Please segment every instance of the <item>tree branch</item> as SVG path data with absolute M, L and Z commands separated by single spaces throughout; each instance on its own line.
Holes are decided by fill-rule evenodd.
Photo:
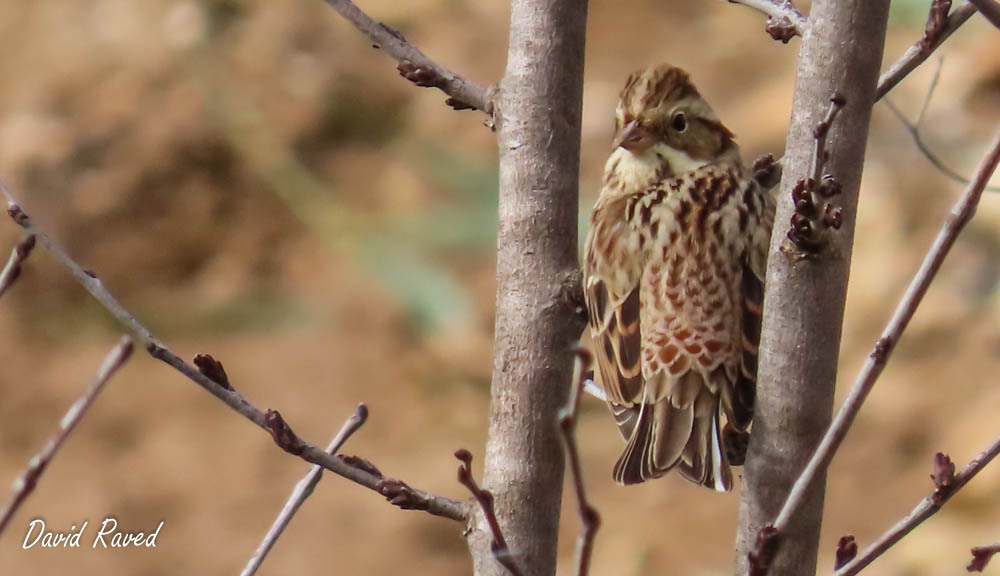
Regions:
M 115 299 L 93 272 L 84 269 L 45 231 L 37 226 L 17 202 L 4 182 L 0 179 L 0 189 L 8 204 L 8 213 L 27 233 L 36 235 L 37 239 L 56 259 L 133 337 L 153 357 L 171 366 L 250 421 L 270 433 L 280 448 L 311 463 L 319 465 L 345 478 L 386 496 L 395 505 L 406 508 L 404 504 L 418 502 L 408 508 L 425 510 L 431 514 L 462 522 L 466 521 L 466 508 L 462 503 L 407 487 L 413 498 L 399 503 L 391 498 L 396 494 L 391 489 L 403 483 L 384 476 L 375 469 L 356 466 L 340 457 L 330 455 L 320 448 L 298 437 L 277 411 L 269 410 L 262 412 L 229 386 L 221 384 L 184 361 L 161 342 Z
M 767 16 L 766 31 L 773 39 L 786 43 L 796 36 L 803 37 L 808 25 L 808 21 L 795 6 L 791 0 L 729 0 L 730 3 L 741 4 L 761 12 Z
M 131 340 L 127 337 L 123 337 L 118 344 L 105 358 L 94 380 L 84 393 L 70 408 L 61 421 L 59 429 L 38 454 L 31 459 L 28 468 L 14 483 L 14 493 L 4 510 L 0 512 L 0 536 L 20 506 L 34 490 L 40 477 L 65 441 L 72 433 L 86 412 L 90 408 L 105 385 L 120 367 L 128 360 L 133 348 Z
M 583 481 L 582 466 L 575 436 L 580 396 L 583 392 L 586 374 L 591 364 L 590 354 L 584 348 L 576 348 L 572 386 L 567 404 L 559 414 L 559 423 L 563 438 L 564 448 L 572 476 L 582 528 L 577 544 L 577 561 L 576 576 L 588 576 L 595 535 L 600 525 L 600 515 L 588 499 Z
M 995 458 L 1000 452 L 1000 435 L 988 447 L 975 458 L 958 474 L 954 474 L 954 466 L 946 456 L 938 453 L 935 466 L 935 491 L 926 497 L 906 516 L 873 543 L 856 558 L 835 572 L 833 576 L 854 576 L 924 521 L 935 514 L 942 506 Z M 950 474 L 943 476 L 937 474 L 941 461 L 946 461 L 950 468 Z
M 459 482 L 468 489 L 480 507 L 489 526 L 492 538 L 490 549 L 495 560 L 514 576 L 522 576 L 522 572 L 507 543 L 495 511 L 495 500 L 493 494 L 488 490 L 482 489 L 475 480 L 471 470 L 472 455 L 467 449 L 460 449 L 455 452 L 455 457 L 461 462 L 457 474 Z
M 256 572 L 293 517 L 304 502 L 311 495 L 321 479 L 323 468 L 315 464 L 309 471 L 296 485 L 284 506 L 253 555 L 241 573 L 241 576 L 253 576 Z M 362 402 L 343 425 L 327 447 L 326 452 L 332 455 L 337 453 L 346 441 L 358 430 L 363 426 L 368 417 L 368 409 Z
M 912 122 L 905 117 L 902 112 L 892 101 L 887 98 L 885 104 L 901 122 L 913 140 L 918 149 L 932 165 L 948 178 L 963 185 L 969 185 L 969 180 L 955 170 L 947 166 L 923 141 L 920 129 L 932 96 L 938 84 L 942 65 L 940 58 L 939 62 L 927 91 L 924 101 L 916 120 Z M 1000 192 L 1000 187 L 987 186 L 983 191 L 992 192 Z
M 814 482 L 823 475 L 840 446 L 863 403 L 882 372 L 891 354 L 913 316 L 959 234 L 973 216 L 986 185 L 1000 161 L 1000 130 L 996 139 L 984 158 L 972 182 L 957 202 L 930 249 L 861 371 L 837 415 L 790 492 L 773 525 L 779 534 L 786 532 L 791 521 L 802 506 Z
M 775 222 L 769 253 L 753 427 L 743 475 L 735 575 L 770 573 L 777 576 L 812 574 L 816 567 L 824 494 L 823 482 L 815 482 L 804 497 L 804 507 L 787 531 L 780 534 L 769 525 L 777 515 L 789 491 L 826 430 L 832 414 L 843 317 L 860 182 L 888 16 L 889 0 L 814 0 L 810 12 L 810 29 L 803 39 L 798 64 L 792 120 L 789 127 Z M 802 254 L 778 230 L 796 214 L 792 192 L 799 178 L 813 177 L 817 127 L 830 109 L 830 95 L 838 91 L 847 103 L 829 132 L 827 170 L 841 183 L 838 203 L 842 210 L 840 229 L 828 235 L 824 249 L 815 254 Z
M 904 78 L 922 63 L 952 34 L 960 27 L 976 12 L 976 7 L 969 3 L 964 4 L 946 16 L 941 16 L 940 11 L 935 11 L 935 7 L 941 5 L 941 0 L 933 0 L 932 6 L 924 36 L 914 44 L 894 63 L 880 76 L 876 93 L 876 101 L 880 100 Z
M 7 263 L 0 273 L 0 296 L 2 296 L 14 283 L 20 276 L 22 263 L 29 256 L 35 245 L 35 236 L 28 234 L 13 248 L 11 254 Z
M 994 0 L 969 0 L 969 3 L 975 6 L 986 19 L 995 27 L 1000 28 L 1000 4 Z
M 914 44 L 879 77 L 875 101 L 879 101 L 911 72 L 921 64 L 977 11 L 973 4 L 964 4 L 945 17 L 939 11 L 931 10 L 924 36 Z M 754 174 L 759 183 L 766 188 L 770 188 L 777 184 L 781 177 L 783 157 L 775 161 L 773 158 L 761 165 L 769 170 L 760 175 L 768 180 L 762 181 Z M 772 0 L 749 0 L 755 4 L 773 4 Z M 748 3 L 737 0 L 728 0 L 732 3 Z M 933 4 L 939 6 L 942 0 L 935 0 Z M 766 158 L 758 158 L 758 162 Z
M 507 64 L 494 111 L 499 153 L 499 187 L 496 307 L 488 435 L 481 483 L 496 496 L 496 512 L 511 548 L 516 553 L 523 570 L 533 576 L 552 576 L 556 571 L 558 534 L 565 469 L 560 434 L 555 422 L 565 402 L 572 373 L 572 347 L 586 324 L 566 303 L 564 282 L 578 266 L 578 216 L 580 143 L 587 2 L 576 0 L 511 0 Z M 489 534 L 478 511 L 468 540 L 477 576 L 498 576 L 504 572 L 489 554 Z
M 407 41 L 400 32 L 383 23 L 375 21 L 349 0 L 323 0 L 333 9 L 370 38 L 374 47 L 383 49 L 399 63 L 397 69 L 401 76 L 421 87 L 435 87 L 450 97 L 445 103 L 456 110 L 467 109 L 477 109 L 492 117 L 493 109 L 491 90 L 461 77 L 436 63 Z

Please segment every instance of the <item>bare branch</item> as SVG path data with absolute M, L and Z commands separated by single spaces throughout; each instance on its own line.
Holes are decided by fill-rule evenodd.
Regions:
M 1000 28 L 1000 4 L 994 0 L 969 0 L 969 3 L 975 6 L 986 19 L 995 27 Z
M 811 173 L 814 180 L 819 181 L 823 175 L 823 171 L 829 155 L 826 148 L 831 127 L 837 115 L 846 103 L 845 99 L 839 93 L 835 93 L 831 96 L 829 106 L 826 116 L 816 127 L 813 134 L 815 140 L 815 144 L 811 167 Z
M 744 576 L 748 573 L 797 576 L 816 567 L 825 492 L 824 482 L 816 481 L 802 498 L 799 511 L 786 531 L 779 534 L 772 526 L 800 472 L 809 460 L 831 419 L 860 181 L 889 12 L 889 0 L 813 0 L 810 9 L 810 28 L 802 40 L 796 75 L 795 97 L 782 165 L 784 174 L 777 197 L 776 228 L 769 247 L 753 427 L 743 470 L 735 574 Z M 837 234 L 827 234 L 827 248 L 812 256 L 793 248 L 780 227 L 793 219 L 796 210 L 792 194 L 799 177 L 813 175 L 817 127 L 828 113 L 831 94 L 839 90 L 848 104 L 837 115 L 827 148 L 830 153 L 825 169 L 842 184 L 837 202 L 843 209 L 843 223 Z
M 523 570 L 532 574 L 555 575 L 564 475 L 562 440 L 556 422 L 559 410 L 565 405 L 573 360 L 569 343 L 578 338 L 586 322 L 565 302 L 565 284 L 579 264 L 578 245 L 580 134 L 588 3 L 577 0 L 511 0 L 506 72 L 497 95 L 496 123 L 499 159 L 499 214 L 497 230 L 496 275 L 497 279 L 489 424 L 480 482 L 495 495 L 497 516 Z M 502 576 L 506 571 L 489 553 L 492 537 L 479 520 L 467 537 L 476 576 Z
M 374 47 L 383 49 L 399 63 L 397 69 L 401 76 L 421 87 L 435 87 L 449 96 L 446 104 L 457 110 L 466 109 L 476 109 L 492 116 L 493 106 L 489 89 L 478 84 L 468 81 L 436 63 L 407 41 L 400 32 L 383 23 L 375 21 L 349 0 L 323 0 L 358 29 L 369 37 Z
M 569 464 L 576 494 L 578 510 L 582 526 L 582 530 L 577 543 L 577 563 L 576 576 L 586 576 L 589 570 L 595 536 L 600 524 L 600 517 L 596 509 L 588 500 L 583 481 L 582 467 L 575 435 L 580 396 L 583 392 L 586 374 L 591 364 L 590 354 L 584 348 L 577 348 L 572 385 L 566 407 L 560 412 L 559 423 L 564 443 L 564 447 Z
M 773 39 L 786 43 L 796 36 L 802 37 L 808 26 L 808 21 L 795 6 L 791 0 L 729 0 L 730 3 L 741 4 L 761 12 L 767 16 L 766 31 Z
M 1000 543 L 996 543 L 988 546 L 978 547 L 971 548 L 972 559 L 967 567 L 967 572 L 982 572 L 995 554 L 1000 553 Z
M 583 387 L 583 392 L 603 402 L 607 402 L 607 395 L 603 389 L 595 384 L 593 380 L 593 371 L 591 370 L 584 380 Z
M 841 185 L 832 175 L 823 172 L 829 155 L 826 149 L 830 129 L 837 115 L 845 104 L 843 97 L 836 93 L 830 99 L 830 104 L 826 116 L 818 123 L 813 132 L 815 144 L 810 171 L 811 176 L 807 178 L 800 178 L 792 190 L 792 196 L 795 208 L 791 221 L 791 226 L 787 234 L 788 239 L 802 251 L 813 254 L 819 252 L 826 243 L 826 236 L 823 232 L 828 229 L 840 229 L 843 211 L 826 200 L 841 193 Z
M 304 477 L 298 482 L 289 498 L 254 554 L 241 573 L 241 576 L 251 576 L 255 574 L 271 549 L 300 507 L 312 493 L 321 478 L 323 468 L 315 464 Z M 368 418 L 368 409 L 363 403 L 358 405 L 355 411 L 342 426 L 325 451 L 332 455 L 338 452 L 343 445 L 355 432 L 361 428 Z
M 25 259 L 29 256 L 35 245 L 36 241 L 34 235 L 28 234 L 12 250 L 9 260 L 3 269 L 0 273 L 0 295 L 1 297 L 14 283 L 19 277 L 21 272 L 21 266 Z
M 110 312 L 115 318 L 151 356 L 171 366 L 256 425 L 270 433 L 280 448 L 309 462 L 318 465 L 360 485 L 381 493 L 380 487 L 389 479 L 379 473 L 352 464 L 341 457 L 330 455 L 317 446 L 298 437 L 277 411 L 262 412 L 237 392 L 216 381 L 182 359 L 168 348 L 116 300 L 94 273 L 84 269 L 45 231 L 37 226 L 17 202 L 5 183 L 0 179 L 0 191 L 8 202 L 8 212 L 17 223 L 40 242 L 102 306 Z M 431 514 L 462 522 L 466 520 L 465 504 L 417 490 L 411 489 L 425 505 L 422 509 Z
M 948 166 L 925 144 L 920 133 L 920 128 L 924 117 L 929 106 L 930 100 L 939 81 L 942 63 L 941 59 L 930 84 L 920 111 L 915 121 L 909 121 L 895 104 L 887 98 L 885 103 L 897 118 L 901 121 L 913 140 L 918 149 L 933 166 L 950 179 L 964 185 L 969 185 L 969 180 L 958 172 Z M 987 186 L 984 191 L 991 192 L 1000 192 L 1000 187 Z
M 932 4 L 932 8 L 928 20 L 928 25 L 924 36 L 914 44 L 894 63 L 880 76 L 876 93 L 875 101 L 880 100 L 904 78 L 924 61 L 953 33 L 960 27 L 976 12 L 976 8 L 971 4 L 967 3 L 954 10 L 951 14 L 943 18 L 936 18 L 935 6 L 939 6 L 940 0 L 935 0 Z
M 518 566 L 505 538 L 495 511 L 493 494 L 488 490 L 482 489 L 474 479 L 471 468 L 472 455 L 467 449 L 460 449 L 455 452 L 455 457 L 462 462 L 458 469 L 458 481 L 468 489 L 480 506 L 489 526 L 492 536 L 491 551 L 497 562 L 503 566 L 514 576 L 522 576 L 522 572 Z
M 858 573 L 924 521 L 935 514 L 942 506 L 995 458 L 1000 452 L 1000 437 L 997 437 L 986 449 L 977 456 L 960 472 L 952 476 L 942 483 L 939 478 L 935 478 L 936 490 L 922 500 L 912 511 L 874 542 L 856 558 L 835 572 L 833 576 L 851 576 Z M 939 453 L 935 460 L 936 472 L 942 458 L 948 458 Z M 973 549 L 974 558 L 970 568 L 975 564 L 977 558 L 976 549 Z
M 947 219 L 865 364 L 862 368 L 846 399 L 810 460 L 794 484 L 773 526 L 779 534 L 786 529 L 791 519 L 795 515 L 812 483 L 824 474 L 862 405 L 885 366 L 888 359 L 922 300 L 940 267 L 959 234 L 974 214 L 984 189 L 1000 160 L 1000 131 L 984 158 L 973 181 L 959 199 Z
M 926 60 L 939 46 L 976 13 L 976 7 L 967 2 L 945 17 L 935 17 L 941 14 L 932 10 L 928 20 L 929 25 L 923 37 L 914 44 L 880 76 L 876 93 L 875 102 L 879 101 L 911 72 Z M 761 180 L 756 173 L 757 162 L 755 162 L 755 179 L 766 188 L 774 187 L 781 178 L 782 158 L 777 160 L 770 159 L 760 166 L 769 170 L 760 174 Z M 746 2 L 739 0 L 728 0 L 732 3 L 742 3 L 757 8 L 756 4 L 773 5 L 772 0 L 750 0 Z M 758 162 L 766 159 L 758 157 Z M 984 2 L 990 2 L 990 0 L 980 0 Z M 935 26 L 929 26 L 933 22 Z
M 59 449 L 74 430 L 105 385 L 120 367 L 128 360 L 133 348 L 131 340 L 127 337 L 123 337 L 118 344 L 105 358 L 94 380 L 84 393 L 70 408 L 61 421 L 59 430 L 54 434 L 40 452 L 31 459 L 27 469 L 14 483 L 14 492 L 6 507 L 0 514 L 0 534 L 2 534 L 9 522 L 20 506 L 34 490 L 40 477 Z

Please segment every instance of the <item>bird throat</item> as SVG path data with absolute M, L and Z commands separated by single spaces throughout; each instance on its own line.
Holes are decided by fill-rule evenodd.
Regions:
M 706 165 L 709 161 L 693 159 L 686 152 L 672 148 L 662 143 L 657 143 L 646 150 L 636 153 L 623 148 L 618 148 L 611 153 L 605 168 L 604 183 L 605 193 L 620 194 L 630 194 L 642 191 L 651 186 L 672 176 L 695 170 Z

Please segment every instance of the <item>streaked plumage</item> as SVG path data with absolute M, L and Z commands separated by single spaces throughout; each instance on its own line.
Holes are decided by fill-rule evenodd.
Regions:
M 721 431 L 726 422 L 733 432 L 746 433 L 752 415 L 765 264 L 774 211 L 773 199 L 756 185 L 743 166 L 732 133 L 724 127 L 681 69 L 665 65 L 640 71 L 629 77 L 617 108 L 614 147 L 606 165 L 602 191 L 592 213 L 584 261 L 584 279 L 591 334 L 608 402 L 627 445 L 613 472 L 619 483 L 630 484 L 658 477 L 675 467 L 689 480 L 719 490 L 730 490 L 732 480 Z

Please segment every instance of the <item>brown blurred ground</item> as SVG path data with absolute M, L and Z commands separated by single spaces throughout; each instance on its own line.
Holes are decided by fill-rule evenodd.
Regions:
M 0 172 L 18 191 L 28 211 L 57 234 L 133 311 L 184 357 L 208 351 L 223 361 L 236 387 L 259 406 L 279 408 L 302 436 L 324 444 L 360 400 L 369 404 L 373 418 L 347 447 L 419 487 L 460 498 L 451 452 L 459 446 L 483 453 L 491 346 L 496 167 L 493 139 L 476 112 L 450 112 L 437 92 L 415 88 L 397 77 L 392 63 L 320 2 L 3 2 L 0 14 Z M 306 466 L 276 450 L 269 438 L 165 366 L 138 354 L 111 384 L 0 541 L 0 574 L 234 574 L 241 568 Z M 853 532 L 863 546 L 908 510 L 929 488 L 930 462 L 939 449 L 965 463 L 998 432 L 1000 345 L 1000 199 L 990 194 L 951 257 L 832 468 L 821 567 L 830 567 L 836 537 Z M 684 66 L 743 144 L 745 158 L 782 150 L 798 40 L 784 47 L 765 36 L 760 16 L 724 2 L 612 1 L 592 1 L 587 55 L 581 205 L 585 214 L 597 193 L 618 87 L 632 68 L 665 60 Z M 32 257 L 19 284 L 0 303 L 0 482 L 12 481 L 45 440 L 121 331 L 41 250 Z M 738 496 L 716 496 L 673 477 L 631 489 L 615 487 L 608 472 L 621 446 L 604 406 L 588 399 L 580 431 L 588 485 L 604 519 L 595 554 L 595 574 L 728 574 Z M 851 380 L 960 188 L 929 167 L 895 119 L 879 105 L 869 146 L 843 350 L 842 389 Z M 471 569 L 458 528 L 447 521 L 392 509 L 379 496 L 328 475 L 264 565 L 268 574 L 467 574 Z M 946 44 L 942 80 L 925 123 L 926 138 L 954 167 L 969 174 L 1000 117 L 1000 33 L 977 20 Z M 360 3 L 446 65 L 486 84 L 503 73 L 507 13 L 504 1 L 429 0 L 405 3 L 371 0 Z M 1000 539 L 1000 467 L 986 471 L 941 513 L 873 567 L 870 574 L 961 573 L 971 547 Z M 40 516 L 57 529 L 89 519 L 89 535 L 110 514 L 125 526 L 143 530 L 165 521 L 156 550 L 20 550 L 28 521 Z M 927 2 L 895 2 L 887 62 L 921 34 Z M 916 113 L 931 75 L 928 66 L 891 94 L 904 109 Z M 578 520 L 568 507 L 560 554 L 569 561 Z M 0 222 L 0 249 L 12 246 L 18 231 Z

